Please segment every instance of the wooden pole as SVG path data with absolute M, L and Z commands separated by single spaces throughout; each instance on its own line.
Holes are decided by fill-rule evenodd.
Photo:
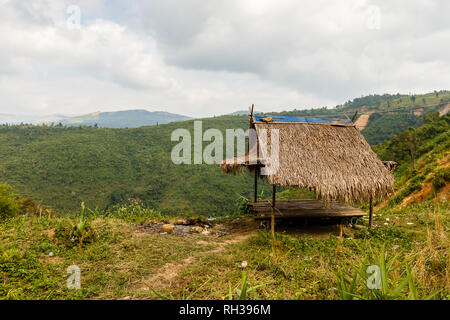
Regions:
M 272 201 L 272 206 L 271 223 L 271 227 L 273 242 L 273 252 L 275 249 L 275 213 L 276 195 L 276 186 L 277 185 L 273 184 Z
M 258 172 L 258 168 L 255 168 L 254 179 L 254 201 L 256 204 L 257 200 L 257 186 Z
M 370 199 L 369 210 L 369 228 L 373 227 L 372 226 L 372 222 L 373 210 L 373 198 L 371 195 Z

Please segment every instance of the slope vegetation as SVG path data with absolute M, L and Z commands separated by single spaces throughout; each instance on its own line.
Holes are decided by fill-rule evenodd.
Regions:
M 450 177 L 450 132 L 449 128 L 450 120 L 450 115 L 439 117 L 439 113 L 434 113 L 425 118 L 425 124 L 417 129 L 410 128 L 403 132 L 396 135 L 394 139 L 374 147 L 375 150 L 383 160 L 394 160 L 398 162 L 399 166 L 395 171 L 396 183 L 395 188 L 397 190 L 387 205 L 391 206 L 397 206 L 402 208 L 429 200 L 448 201 Z
M 164 125 L 131 129 L 110 129 L 86 127 L 70 127 L 0 126 L 0 180 L 10 184 L 23 195 L 30 196 L 42 203 L 60 209 L 75 209 L 83 200 L 90 207 L 103 207 L 124 201 L 130 198 L 139 198 L 154 208 L 166 212 L 194 212 L 200 214 L 214 215 L 218 213 L 225 214 L 234 210 L 241 194 L 250 198 L 252 187 L 252 178 L 247 174 L 236 176 L 224 175 L 218 165 L 175 165 L 171 159 L 171 150 L 179 141 L 171 142 L 171 134 L 175 129 L 184 128 L 191 132 L 193 144 L 193 120 Z M 229 116 L 203 120 L 203 131 L 214 127 L 225 133 L 225 129 L 248 127 L 248 117 Z M 211 142 L 204 142 L 205 147 Z

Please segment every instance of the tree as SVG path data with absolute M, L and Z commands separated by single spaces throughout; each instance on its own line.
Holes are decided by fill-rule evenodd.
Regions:
M 411 160 L 412 169 L 414 170 L 416 166 L 415 165 L 416 156 L 419 142 L 416 135 L 416 130 L 413 128 L 408 128 L 407 130 L 403 132 L 398 134 L 396 138 L 398 139 L 398 145 L 400 149 L 408 154 Z
M 434 113 L 430 113 L 424 116 L 424 123 L 426 124 L 430 124 L 438 122 L 440 119 L 440 117 L 439 112 L 432 112 Z

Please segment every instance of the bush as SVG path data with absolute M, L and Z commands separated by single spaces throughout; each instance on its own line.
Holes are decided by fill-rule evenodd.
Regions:
M 154 210 L 145 206 L 143 202 L 137 199 L 129 199 L 127 203 L 114 206 L 110 209 L 106 210 L 105 216 L 110 217 L 118 218 L 124 220 L 128 222 L 136 222 L 140 223 L 149 221 L 150 220 L 158 220 L 162 219 L 161 213 Z
M 449 167 L 445 168 L 437 169 L 432 179 L 432 183 L 435 190 L 438 191 L 450 181 L 450 168 Z
M 12 190 L 10 186 L 2 184 L 0 184 L 0 220 L 9 217 L 14 216 L 20 213 L 21 209 L 21 202 L 19 198 Z
M 60 242 L 68 247 L 72 247 L 77 246 L 80 248 L 86 247 L 88 244 L 92 243 L 97 239 L 96 234 L 93 228 L 85 217 L 85 206 L 83 202 L 81 205 L 81 211 L 79 221 L 78 223 L 70 226 L 64 225 L 60 225 L 55 231 L 55 236 Z
M 240 200 L 238 204 L 238 212 L 241 214 L 246 215 L 252 213 L 252 209 L 251 208 L 249 199 L 245 198 L 244 196 L 240 196 Z

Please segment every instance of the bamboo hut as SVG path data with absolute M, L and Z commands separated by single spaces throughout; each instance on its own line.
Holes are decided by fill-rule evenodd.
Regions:
M 373 199 L 380 200 L 386 198 L 393 189 L 394 178 L 370 147 L 351 120 L 340 120 L 294 117 L 268 117 L 253 114 L 251 109 L 250 122 L 250 128 L 256 130 L 256 143 L 249 144 L 248 151 L 246 155 L 223 161 L 221 167 L 224 173 L 236 173 L 241 172 L 243 167 L 249 169 L 255 176 L 254 202 L 252 204 L 256 212 L 271 209 L 257 202 L 257 183 L 258 177 L 267 179 L 273 186 L 274 194 L 270 205 L 281 217 L 284 212 L 311 214 L 340 215 L 359 216 L 365 214 L 349 205 L 367 200 L 371 204 L 370 219 Z M 304 187 L 314 190 L 318 199 L 322 200 L 320 206 L 318 201 L 279 201 L 275 204 L 275 185 Z M 278 157 L 271 157 L 272 142 L 271 135 L 273 131 L 278 133 Z M 275 167 L 274 172 L 261 177 L 261 168 L 271 169 Z

